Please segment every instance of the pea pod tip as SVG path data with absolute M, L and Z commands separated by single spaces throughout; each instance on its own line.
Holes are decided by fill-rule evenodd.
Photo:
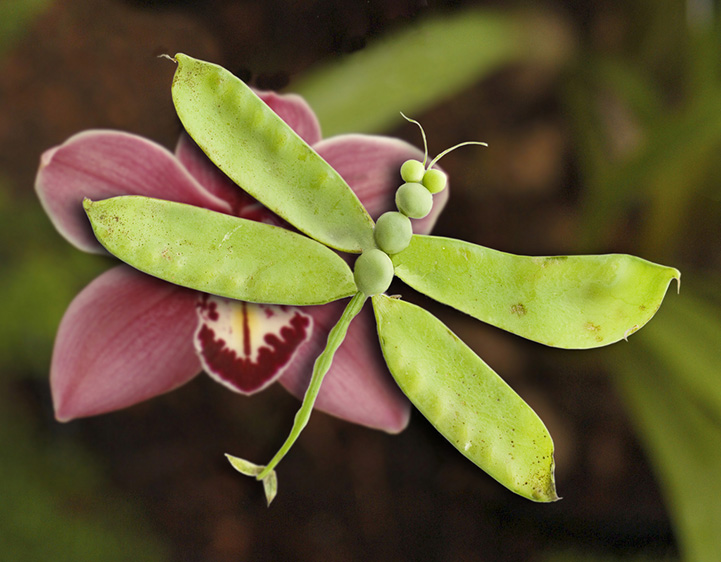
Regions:
M 158 58 L 161 58 L 169 60 L 175 63 L 176 64 L 178 64 L 178 59 L 166 53 L 164 53 L 159 55 L 158 54 Z M 177 58 L 177 53 L 176 56 Z

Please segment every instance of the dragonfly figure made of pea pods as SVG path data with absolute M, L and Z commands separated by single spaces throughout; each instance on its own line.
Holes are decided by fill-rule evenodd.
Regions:
M 431 207 L 434 193 L 444 188 L 446 177 L 429 163 L 409 161 L 400 169 L 404 183 L 396 194 L 397 212 L 388 212 L 375 222 L 343 179 L 240 80 L 220 67 L 178 53 L 172 93 L 178 115 L 188 133 L 218 167 L 249 194 L 298 229 L 300 233 L 188 205 L 128 195 L 83 204 L 97 238 L 114 255 L 139 270 L 181 286 L 247 302 L 283 305 L 317 305 L 351 297 L 314 366 L 311 380 L 289 436 L 274 458 L 265 466 L 227 455 L 234 468 L 263 482 L 268 504 L 277 492 L 276 466 L 306 426 L 326 372 L 352 321 L 369 297 L 372 302 L 380 345 L 388 369 L 405 395 L 462 454 L 512 491 L 535 501 L 555 501 L 553 441 L 539 417 L 504 381 L 438 319 L 423 308 L 384 294 L 394 276 L 426 295 L 485 322 L 546 345 L 576 349 L 598 347 L 624 339 L 648 322 L 660 305 L 672 279 L 680 279 L 679 271 L 627 255 L 536 257 L 517 256 L 454 239 L 413 234 L 409 218 L 419 217 Z M 336 251 L 359 254 L 353 270 Z

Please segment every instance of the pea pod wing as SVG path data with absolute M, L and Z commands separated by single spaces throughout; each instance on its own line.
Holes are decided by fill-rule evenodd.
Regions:
M 554 481 L 553 442 L 543 423 L 528 405 L 485 363 L 438 319 L 426 310 L 398 299 L 379 295 L 372 297 L 381 347 L 389 370 L 405 394 L 429 421 L 470 460 L 512 491 L 535 501 L 553 501 L 557 499 Z
M 314 240 L 281 228 L 235 217 L 189 205 L 137 196 L 122 196 L 95 202 L 85 199 L 84 206 L 97 238 L 108 251 L 137 269 L 175 284 L 221 296 L 250 302 L 293 305 L 323 304 L 352 295 L 357 291 L 350 268 L 338 254 Z
M 529 339 L 551 346 L 566 348 L 591 348 L 610 344 L 627 337 L 649 321 L 660 305 L 672 279 L 681 279 L 678 270 L 658 265 L 636 257 L 618 254 L 586 256 L 530 257 L 510 254 L 457 240 L 438 237 L 414 235 L 410 245 L 403 251 L 392 256 L 396 275 L 413 288 L 478 319 Z
M 186 130 L 216 165 L 241 187 L 267 207 L 313 238 L 337 250 L 358 253 L 373 246 L 373 221 L 354 193 L 336 171 L 326 162 L 240 80 L 219 66 L 177 54 L 178 67 L 173 81 L 172 94 L 177 112 Z

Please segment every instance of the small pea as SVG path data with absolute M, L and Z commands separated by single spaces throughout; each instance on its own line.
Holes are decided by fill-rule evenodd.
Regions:
M 411 159 L 403 163 L 400 170 L 401 176 L 404 182 L 411 182 L 420 183 L 422 180 L 426 169 L 421 161 Z
M 443 191 L 447 184 L 447 176 L 443 171 L 436 169 L 428 169 L 424 174 L 421 182 L 430 193 L 434 194 Z
M 387 212 L 380 216 L 376 222 L 374 233 L 376 243 L 381 250 L 388 254 L 395 254 L 407 248 L 413 235 L 412 225 L 410 219 L 400 212 Z
M 417 219 L 425 217 L 431 210 L 433 203 L 433 197 L 429 190 L 420 183 L 405 183 L 398 188 L 395 198 L 396 205 L 401 213 L 408 217 Z
M 356 285 L 359 291 L 368 296 L 371 296 L 385 292 L 389 287 L 394 275 L 393 263 L 388 255 L 382 251 L 377 249 L 371 249 L 364 252 L 357 258 L 354 268 L 354 277 Z

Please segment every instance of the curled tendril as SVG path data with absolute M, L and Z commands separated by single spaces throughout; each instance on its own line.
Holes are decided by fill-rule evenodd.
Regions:
M 443 151 L 439 154 L 426 166 L 426 164 L 428 157 L 428 151 L 426 134 L 421 124 L 417 121 L 408 117 L 401 112 L 401 116 L 409 122 L 417 125 L 421 131 L 424 147 L 424 155 L 423 164 L 426 169 L 430 169 L 444 156 L 450 152 L 460 147 L 468 145 L 478 145 L 488 147 L 488 143 L 477 141 L 466 141 L 455 145 Z

